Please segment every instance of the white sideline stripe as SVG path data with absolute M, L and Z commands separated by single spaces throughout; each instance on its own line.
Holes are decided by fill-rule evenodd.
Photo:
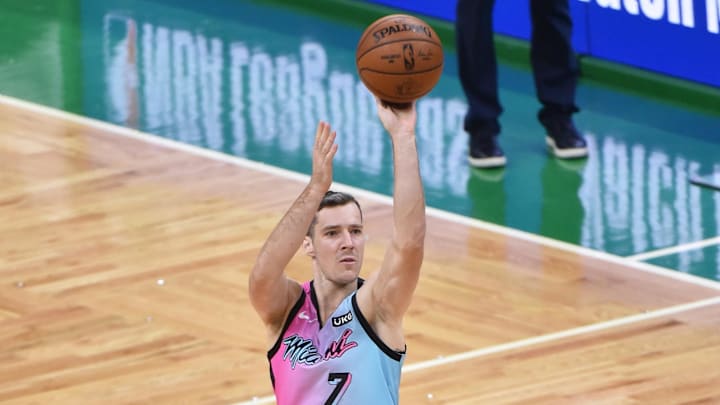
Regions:
M 410 372 L 480 357 L 548 342 L 581 335 L 596 332 L 671 315 L 713 305 L 720 304 L 720 296 L 652 311 L 588 325 L 548 334 L 493 346 L 417 363 L 404 367 L 402 372 Z
M 720 290 L 720 282 L 681 272 L 677 270 L 669 269 L 643 262 L 628 259 L 608 253 L 594 250 L 541 236 L 530 234 L 526 232 L 508 228 L 432 208 L 428 208 L 427 212 L 432 213 L 435 217 L 477 228 L 499 233 L 504 235 L 571 252 L 581 256 L 602 260 L 621 265 L 640 271 L 685 282 L 696 285 L 706 287 L 711 289 Z
M 714 305 L 720 304 L 720 296 L 643 313 L 557 332 L 474 350 L 404 366 L 402 372 L 407 373 L 468 360 L 512 350 L 518 349 L 571 337 L 602 331 L 631 324 L 663 317 Z M 248 401 L 232 404 L 235 405 L 247 405 L 271 403 L 276 399 L 273 395 L 264 397 L 257 397 Z
M 311 176 L 265 164 L 180 142 L 94 119 L 73 114 L 0 94 L 0 101 L 17 107 L 89 126 L 93 126 L 111 132 L 149 143 L 182 151 L 196 155 L 275 175 L 284 178 L 307 182 Z M 620 264 L 641 271 L 713 289 L 720 290 L 720 282 L 641 262 L 602 252 L 518 230 L 512 229 L 434 208 L 428 207 L 425 212 L 431 216 L 467 226 L 486 230 L 507 236 L 571 252 L 576 254 Z M 349 192 L 360 197 L 390 205 L 392 201 L 391 197 L 377 193 L 341 184 L 333 183 L 333 189 Z
M 625 258 L 629 260 L 638 260 L 636 261 L 646 260 L 663 256 L 702 248 L 713 245 L 720 244 L 720 236 L 703 240 L 657 250 L 651 251 L 629 256 Z

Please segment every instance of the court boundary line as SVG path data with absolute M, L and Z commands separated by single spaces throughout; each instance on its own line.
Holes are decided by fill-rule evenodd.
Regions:
M 79 124 L 103 129 L 110 133 L 124 136 L 151 144 L 185 152 L 195 155 L 245 168 L 279 176 L 283 178 L 306 182 L 310 179 L 308 175 L 213 150 L 208 149 L 111 123 L 8 96 L 0 93 L 0 102 L 19 108 L 40 113 Z M 622 265 L 636 270 L 701 286 L 720 291 L 720 281 L 712 280 L 670 269 L 596 250 L 519 230 L 498 225 L 431 207 L 426 207 L 426 215 L 474 228 L 481 229 L 522 240 L 574 253 L 583 256 Z M 350 193 L 377 202 L 392 205 L 392 198 L 379 193 L 339 183 L 333 182 L 333 189 Z
M 645 260 L 684 252 L 720 244 L 720 236 L 715 237 L 693 242 L 683 244 L 666 248 L 655 250 L 628 256 L 624 257 L 629 260 Z
M 720 296 L 673 306 L 610 320 L 523 339 L 459 353 L 418 362 L 402 367 L 402 374 L 460 362 L 513 350 L 526 348 L 536 345 L 598 332 L 603 332 L 615 328 L 677 314 L 701 308 L 720 304 Z M 247 401 L 231 404 L 234 405 L 252 405 L 268 403 L 275 401 L 275 395 L 260 397 L 254 397 Z

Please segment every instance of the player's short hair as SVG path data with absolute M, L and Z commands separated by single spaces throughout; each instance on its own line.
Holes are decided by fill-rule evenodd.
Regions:
M 363 213 L 359 203 L 353 196 L 347 193 L 333 191 L 331 190 L 326 192 L 320 203 L 315 215 L 307 231 L 307 236 L 311 237 L 317 222 L 317 213 L 324 208 L 329 207 L 342 206 L 353 202 L 357 207 L 360 213 L 361 222 L 363 219 Z

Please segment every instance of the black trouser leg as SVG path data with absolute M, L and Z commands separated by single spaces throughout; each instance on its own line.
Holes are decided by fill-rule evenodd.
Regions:
M 568 0 L 530 0 L 532 27 L 531 50 L 531 59 L 537 96 L 543 106 L 539 113 L 540 120 L 544 123 L 555 118 L 567 118 L 573 113 L 578 111 L 575 101 L 575 93 L 579 71 L 579 65 L 572 47 L 571 39 L 572 31 L 572 22 L 569 12 Z
M 468 102 L 468 109 L 465 119 L 465 130 L 473 136 L 490 137 L 499 134 L 500 130 L 498 118 L 502 111 L 498 96 L 498 81 L 497 64 L 493 39 L 493 26 L 492 17 L 494 0 L 458 0 L 456 10 L 456 32 L 459 73 L 460 80 Z

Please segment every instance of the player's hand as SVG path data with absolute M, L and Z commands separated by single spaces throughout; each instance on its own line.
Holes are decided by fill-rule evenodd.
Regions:
M 319 186 L 325 191 L 329 190 L 333 179 L 333 159 L 337 150 L 338 145 L 334 143 L 336 136 L 336 132 L 331 130 L 330 124 L 320 121 L 316 130 L 315 141 L 313 150 L 312 171 L 311 182 Z
M 416 101 L 414 101 L 405 108 L 397 108 L 382 101 L 376 97 L 376 101 L 379 118 L 387 132 L 394 138 L 397 136 L 414 136 L 417 117 L 416 110 Z

